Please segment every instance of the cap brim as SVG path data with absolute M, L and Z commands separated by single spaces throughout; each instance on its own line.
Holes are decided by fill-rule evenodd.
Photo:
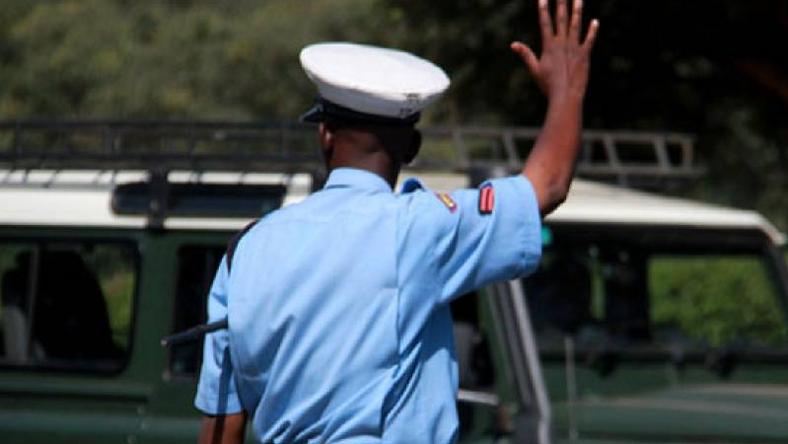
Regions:
M 337 120 L 362 124 L 397 126 L 407 126 L 414 125 L 420 119 L 420 113 L 415 113 L 403 118 L 394 118 L 359 112 L 336 104 L 321 98 L 318 98 L 314 106 L 299 117 L 300 122 L 315 123 L 320 123 L 329 120 Z
M 325 115 L 323 107 L 321 103 L 316 103 L 314 106 L 304 113 L 299 117 L 299 121 L 305 123 L 319 123 L 325 120 Z

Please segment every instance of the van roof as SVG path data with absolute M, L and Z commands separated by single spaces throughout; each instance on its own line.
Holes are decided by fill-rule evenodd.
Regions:
M 112 190 L 116 184 L 145 181 L 149 174 L 141 171 L 0 170 L 0 200 L 3 210 L 0 216 L 0 226 L 81 226 L 131 228 L 140 228 L 146 225 L 146 215 L 119 215 L 113 212 L 110 205 Z M 584 180 L 576 179 L 565 203 L 546 219 L 553 223 L 586 223 L 661 226 L 680 226 L 717 229 L 735 228 L 756 229 L 766 233 L 775 244 L 785 244 L 785 236 L 756 211 L 736 209 L 688 200 L 663 196 Z M 215 183 L 245 185 L 284 184 L 287 188 L 284 205 L 297 202 L 309 194 L 312 184 L 310 174 L 302 174 L 172 171 L 167 178 L 174 183 Z M 214 217 L 169 217 L 163 222 L 166 229 L 189 229 L 234 230 L 244 227 L 249 219 Z M 465 175 L 446 173 L 420 174 L 422 180 L 428 188 L 444 191 L 469 186 Z
M 119 184 L 141 182 L 148 180 L 148 172 L 140 170 L 127 171 L 53 170 L 0 170 L 0 201 L 4 210 L 0 215 L 0 226 L 52 226 L 130 228 L 141 228 L 147 225 L 146 215 L 118 215 L 111 209 L 112 189 Z M 312 180 L 309 174 L 218 172 L 171 171 L 168 176 L 169 183 L 229 184 L 247 185 L 284 184 L 287 189 L 284 199 L 284 205 L 299 201 L 310 193 Z M 164 229 L 240 230 L 249 222 L 249 218 L 229 217 L 167 217 L 164 221 Z
M 582 180 L 575 180 L 566 202 L 546 219 L 552 222 L 564 222 L 605 223 L 635 225 L 661 225 L 706 228 L 754 228 L 765 232 L 777 245 L 785 244 L 785 236 L 773 225 L 757 212 L 716 205 L 685 199 L 675 198 Z

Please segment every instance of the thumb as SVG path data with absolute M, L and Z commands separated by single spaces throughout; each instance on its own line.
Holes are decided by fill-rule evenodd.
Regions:
M 521 42 L 513 42 L 510 46 L 511 50 L 520 56 L 520 57 L 527 66 L 530 71 L 535 74 L 538 70 L 539 63 L 538 59 L 533 52 L 530 47 Z

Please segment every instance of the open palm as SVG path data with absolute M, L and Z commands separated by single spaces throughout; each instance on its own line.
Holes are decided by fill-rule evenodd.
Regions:
M 565 97 L 582 97 L 585 93 L 587 85 L 590 53 L 594 43 L 599 25 L 598 20 L 592 20 L 585 37 L 581 41 L 581 29 L 583 5 L 581 0 L 574 0 L 573 8 L 570 19 L 566 0 L 557 0 L 555 27 L 548 6 L 548 0 L 539 0 L 539 16 L 542 40 L 542 50 L 541 57 L 537 57 L 532 49 L 522 42 L 513 42 L 510 48 L 521 57 L 532 74 L 543 93 L 550 99 Z

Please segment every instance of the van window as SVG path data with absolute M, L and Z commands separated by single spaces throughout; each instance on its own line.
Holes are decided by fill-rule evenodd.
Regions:
M 78 370 L 104 372 L 118 372 L 125 365 L 131 346 L 131 324 L 137 269 L 136 255 L 132 245 L 91 241 L 37 241 L 24 242 L 0 240 L 0 366 L 38 367 L 55 370 Z
M 664 341 L 678 340 L 696 341 L 713 346 L 782 346 L 788 338 L 783 309 L 779 303 L 778 294 L 764 262 L 757 257 L 746 255 L 659 255 L 651 258 L 648 269 L 652 305 L 651 314 L 655 329 L 655 338 Z
M 784 308 L 781 302 L 778 284 L 764 256 L 759 251 L 718 252 L 700 249 L 675 252 L 662 250 L 657 246 L 637 246 L 578 244 L 546 249 L 540 269 L 526 280 L 528 303 L 540 347 L 544 351 L 559 351 L 563 346 L 563 336 L 574 336 L 578 348 L 617 350 L 621 352 L 637 349 L 656 352 L 674 350 L 679 347 L 683 350 L 704 350 L 723 347 L 746 348 L 783 346 L 788 338 Z
M 225 252 L 225 246 L 207 245 L 188 245 L 180 248 L 177 254 L 177 278 L 175 302 L 175 315 L 172 332 L 179 332 L 205 322 L 207 318 L 207 296 L 213 281 L 216 271 Z M 202 338 L 198 341 L 176 345 L 170 350 L 169 365 L 170 373 L 177 376 L 192 376 L 196 374 L 201 364 L 202 346 L 203 342 Z

